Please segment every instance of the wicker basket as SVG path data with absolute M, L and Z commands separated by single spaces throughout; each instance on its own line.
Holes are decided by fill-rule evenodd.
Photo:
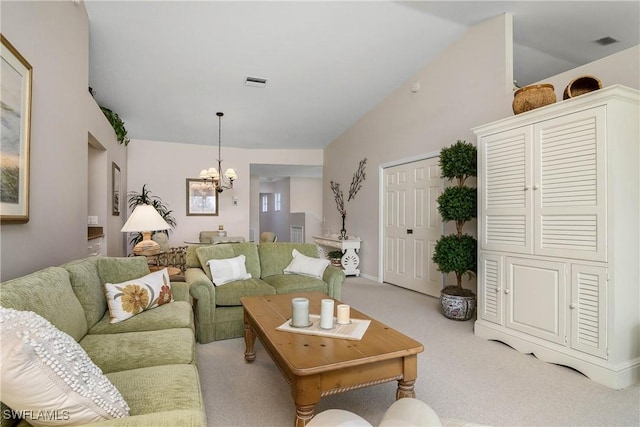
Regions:
M 547 105 L 552 104 L 556 102 L 556 96 L 554 90 L 554 86 L 551 84 L 540 84 L 536 85 L 532 85 L 521 88 L 514 93 L 514 99 L 512 105 L 515 115 Z
M 583 76 L 575 79 L 570 82 L 565 89 L 563 93 L 563 100 L 564 100 L 581 95 L 602 88 L 602 84 L 600 80 L 596 77 L 592 76 Z

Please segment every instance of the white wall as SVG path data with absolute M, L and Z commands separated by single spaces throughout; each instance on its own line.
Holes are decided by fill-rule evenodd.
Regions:
M 83 4 L 70 2 L 3 2 L 1 20 L 2 33 L 29 62 L 33 66 L 30 165 L 30 218 L 27 224 L 2 224 L 0 230 L 0 280 L 7 280 L 48 266 L 55 265 L 86 256 L 87 252 L 88 180 L 88 134 L 93 131 L 88 122 L 96 120 L 91 105 L 93 101 L 88 92 L 88 18 Z M 103 142 L 104 147 L 111 149 L 109 142 Z
M 196 178 L 202 169 L 217 165 L 217 147 L 182 143 L 163 142 L 143 140 L 132 140 L 128 146 L 128 179 L 127 190 L 140 192 L 144 184 L 168 205 L 177 221 L 177 226 L 170 235 L 170 246 L 181 246 L 186 241 L 198 241 L 198 233 L 203 230 L 217 230 L 219 225 L 223 225 L 229 236 L 241 236 L 248 240 L 250 227 L 255 227 L 255 219 L 259 218 L 258 207 L 259 182 L 250 179 L 250 163 L 270 164 L 322 165 L 322 150 L 269 150 L 222 147 L 223 168 L 233 167 L 239 175 L 233 190 L 225 190 L 219 199 L 220 215 L 199 217 L 186 215 L 186 178 Z M 238 206 L 232 206 L 232 196 L 238 197 Z M 258 240 L 259 234 L 254 237 Z

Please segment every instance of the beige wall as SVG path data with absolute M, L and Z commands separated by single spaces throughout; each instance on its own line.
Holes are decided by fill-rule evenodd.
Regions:
M 347 214 L 346 228 L 348 233 L 360 236 L 363 241 L 360 255 L 362 276 L 382 281 L 381 263 L 382 259 L 381 223 L 382 219 L 379 209 L 382 201 L 380 175 L 383 167 L 437 155 L 440 149 L 462 139 L 475 143 L 473 127 L 512 115 L 512 17 L 504 15 L 480 24 L 467 32 L 460 39 L 373 109 L 325 150 L 323 176 L 324 186 L 323 211 L 327 226 L 335 230 L 340 228 L 340 219 L 329 186 L 331 180 L 339 181 L 346 191 L 360 159 L 368 157 L 367 178 L 356 199 L 346 204 Z M 640 45 L 619 53 L 544 80 L 554 84 L 558 99 L 562 101 L 562 91 L 571 80 L 582 75 L 596 75 L 604 85 L 620 84 L 640 89 Z M 415 81 L 422 85 L 418 92 L 412 93 L 410 88 Z
M 360 253 L 362 275 L 374 279 L 382 278 L 379 269 L 380 247 L 380 166 L 401 163 L 404 159 L 427 157 L 459 139 L 475 141 L 471 128 L 485 122 L 511 114 L 512 83 L 512 21 L 510 16 L 504 15 L 480 24 L 466 32 L 462 37 L 367 114 L 325 150 L 323 175 L 324 185 L 324 216 L 329 227 L 340 230 L 340 219 L 329 186 L 331 179 L 339 182 L 346 193 L 359 161 L 367 157 L 366 181 L 355 199 L 344 203 L 347 211 L 346 225 L 347 233 L 357 235 L 363 240 Z M 415 94 L 411 90 L 411 85 L 417 81 L 421 87 Z
M 633 88 L 640 89 L 640 45 L 639 45 L 607 57 L 548 78 L 538 83 L 550 83 L 554 85 L 557 101 L 563 100 L 563 94 L 564 90 L 571 81 L 579 77 L 590 75 L 598 78 L 602 83 L 603 87 L 619 84 Z
M 239 175 L 233 190 L 225 190 L 219 199 L 220 215 L 199 217 L 186 215 L 186 178 L 197 178 L 200 170 L 213 166 L 217 167 L 217 147 L 180 143 L 175 143 L 141 140 L 132 140 L 128 147 L 128 191 L 140 192 L 144 184 L 168 205 L 177 221 L 177 226 L 170 235 L 170 245 L 175 246 L 183 245 L 185 241 L 197 241 L 199 232 L 203 230 L 217 230 L 218 225 L 223 225 L 229 236 L 241 236 L 249 240 L 249 227 L 254 227 L 258 233 L 255 221 L 258 217 L 259 181 L 250 181 L 250 163 L 271 164 L 322 165 L 322 150 L 273 150 L 245 149 L 222 147 L 223 169 L 233 167 Z M 232 205 L 233 197 L 238 199 L 237 207 Z
M 90 107 L 94 102 L 88 93 L 88 20 L 84 5 L 71 2 L 2 2 L 1 28 L 3 34 L 30 63 L 33 69 L 30 166 L 30 218 L 27 224 L 2 224 L 0 231 L 0 280 L 7 280 L 51 265 L 55 265 L 86 256 L 87 252 L 88 180 L 88 146 L 89 122 L 99 121 Z M 102 145 L 109 151 L 109 141 L 102 141 Z

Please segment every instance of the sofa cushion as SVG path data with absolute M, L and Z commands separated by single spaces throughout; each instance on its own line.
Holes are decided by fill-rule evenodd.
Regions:
M 51 322 L 55 327 L 68 334 L 78 341 L 87 333 L 87 323 L 84 310 L 72 288 L 68 272 L 62 267 L 49 267 L 24 276 L 4 282 L 0 284 L 0 306 L 23 311 L 33 311 Z
M 248 273 L 245 266 L 246 257 L 244 255 L 240 255 L 234 258 L 218 259 L 211 259 L 206 263 L 210 270 L 213 282 L 215 286 L 220 286 L 233 281 L 239 280 L 243 280 L 251 278 L 251 274 Z
M 212 259 L 220 259 L 233 258 L 241 255 L 245 255 L 245 266 L 248 273 L 254 278 L 260 278 L 260 261 L 258 257 L 258 253 L 257 246 L 253 243 L 236 243 L 232 244 L 225 244 L 211 245 L 198 247 L 195 251 L 200 263 L 200 267 L 204 270 L 210 280 L 212 279 L 211 272 L 207 262 Z
M 326 259 L 321 259 L 307 256 L 294 249 L 293 248 L 292 254 L 293 258 L 291 262 L 283 271 L 286 274 L 299 274 L 322 279 L 324 271 L 330 263 L 330 261 Z
M 24 411 L 25 417 L 33 426 L 48 425 L 65 425 L 71 420 L 75 425 L 129 416 L 129 407 L 119 392 L 72 337 L 56 328 L 47 320 L 31 311 L 20 311 L 0 307 L 0 329 L 2 337 L 1 366 L 1 387 L 3 395 L 3 401 L 16 411 Z M 38 416 L 43 411 L 60 414 L 52 419 Z M 32 410 L 33 416 L 29 415 Z
M 139 256 L 133 257 L 98 257 L 97 265 L 100 278 L 102 284 L 107 283 L 118 283 L 141 277 L 150 273 L 146 257 Z
M 318 249 L 317 245 L 308 243 L 290 243 L 280 242 L 278 243 L 262 243 L 258 246 L 261 274 L 259 277 L 264 278 L 273 275 L 279 275 L 283 274 L 285 268 L 289 265 L 293 258 L 292 254 L 293 248 L 302 254 L 309 257 L 318 258 Z
M 273 295 L 276 293 L 275 289 L 260 279 L 250 278 L 252 279 L 240 280 L 231 282 L 220 287 L 216 287 L 216 298 L 215 302 L 216 306 L 241 306 L 240 298 L 247 296 Z
M 72 288 L 81 304 L 84 310 L 88 328 L 90 328 L 98 322 L 106 312 L 107 306 L 102 282 L 98 273 L 97 264 L 98 257 L 90 257 L 80 260 L 73 261 L 62 266 L 68 271 L 70 278 Z
M 109 334 L 129 332 L 147 331 L 177 328 L 193 328 L 193 312 L 192 307 L 188 302 L 182 301 L 176 301 L 170 304 L 165 304 L 154 309 L 145 311 L 129 319 L 125 322 L 121 322 L 114 324 L 110 323 L 110 315 L 107 311 L 101 320 L 90 329 L 87 334 Z
M 131 421 L 136 421 L 135 425 L 156 426 L 205 426 L 204 410 L 197 367 L 192 364 L 176 364 L 142 368 L 106 374 L 107 378 L 118 388 L 130 406 Z M 146 414 L 149 417 L 139 417 Z
M 328 284 L 322 280 L 308 276 L 300 275 L 291 275 L 282 274 L 278 275 L 272 275 L 263 279 L 268 285 L 274 288 L 277 294 L 281 294 L 299 292 L 310 292 L 319 291 L 328 294 Z
M 104 287 L 111 319 L 110 323 L 117 323 L 128 319 L 144 311 L 149 310 L 165 304 L 171 303 L 173 299 L 169 277 L 167 268 L 133 279 L 120 283 L 105 283 Z
M 92 360 L 106 373 L 139 368 L 171 364 L 186 364 L 193 363 L 195 359 L 195 340 L 193 330 L 189 328 L 178 328 L 152 331 L 132 332 L 113 334 L 88 334 L 79 342 Z

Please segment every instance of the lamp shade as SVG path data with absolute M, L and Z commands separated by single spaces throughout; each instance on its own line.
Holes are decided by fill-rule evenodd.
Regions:
M 121 229 L 121 232 L 138 232 L 162 230 L 170 229 L 171 227 L 162 217 L 152 205 L 138 205 L 129 217 L 124 225 Z

